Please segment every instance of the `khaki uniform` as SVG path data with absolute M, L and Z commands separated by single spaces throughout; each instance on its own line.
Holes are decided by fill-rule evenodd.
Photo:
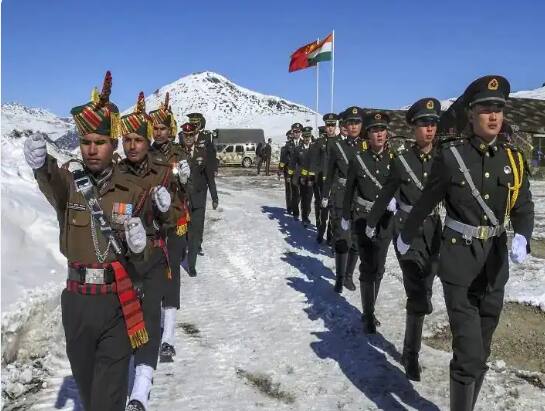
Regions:
M 128 383 L 128 370 L 131 348 L 118 296 L 110 285 L 100 286 L 81 285 L 90 292 L 81 292 L 65 289 L 61 296 L 62 319 L 66 337 L 66 350 L 84 407 L 88 411 L 97 410 L 124 410 Z M 60 229 L 60 250 L 67 258 L 69 265 L 79 264 L 84 266 L 97 265 L 99 260 L 94 246 L 95 239 L 100 253 L 105 253 L 103 265 L 115 261 L 116 257 L 111 246 L 107 251 L 107 244 L 100 232 L 95 237 L 92 233 L 94 225 L 82 194 L 76 191 L 72 175 L 69 171 L 59 168 L 55 159 L 49 155 L 44 166 L 34 172 L 39 188 L 56 211 Z M 114 168 L 112 174 L 101 183 L 97 193 L 97 198 L 117 238 L 123 243 L 125 238 L 123 223 L 138 205 L 143 193 L 142 189 L 135 180 L 120 173 Z

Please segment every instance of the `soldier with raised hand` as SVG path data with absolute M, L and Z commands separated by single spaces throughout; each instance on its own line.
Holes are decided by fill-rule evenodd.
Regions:
M 529 253 L 534 221 L 534 205 L 532 201 L 526 163 L 520 151 L 500 137 L 504 116 L 503 110 L 510 91 L 510 84 L 503 76 L 489 75 L 473 81 L 464 92 L 462 100 L 467 108 L 469 122 L 468 137 L 444 142 L 440 147 L 422 194 L 411 211 L 397 240 L 397 249 L 400 254 L 406 254 L 419 234 L 423 221 L 442 200 L 446 208 L 445 226 L 442 236 L 438 272 L 442 283 L 453 340 L 453 357 L 450 363 L 450 410 L 468 411 L 474 408 L 487 368 L 486 363 L 490 353 L 491 341 L 502 310 L 505 286 L 509 273 L 506 225 L 510 222 L 514 231 L 510 259 L 515 263 L 522 263 Z
M 286 212 L 289 216 L 292 214 L 291 206 L 292 198 L 291 184 L 290 177 L 288 173 L 288 167 L 290 159 L 290 155 L 291 151 L 290 147 L 293 143 L 293 134 L 291 129 L 286 132 L 286 136 L 287 140 L 284 146 L 281 147 L 280 154 L 280 158 L 278 168 L 278 177 L 282 176 L 284 180 L 285 188 Z
M 291 212 L 295 220 L 299 220 L 301 199 L 299 187 L 299 182 L 298 178 L 295 178 L 295 166 L 296 152 L 301 144 L 302 140 L 301 139 L 303 127 L 301 123 L 294 123 L 291 128 L 292 136 L 291 143 L 286 147 L 287 152 L 286 157 L 288 159 L 287 166 L 287 173 L 290 184 L 291 200 L 290 204 Z
M 324 133 L 313 145 L 311 157 L 312 167 L 314 168 L 316 176 L 316 184 L 319 194 L 317 198 L 315 190 L 315 212 L 317 215 L 317 236 L 316 241 L 321 245 L 327 227 L 328 229 L 328 237 L 331 237 L 331 224 L 327 225 L 329 214 L 329 208 L 321 206 L 324 189 L 325 171 L 327 167 L 328 158 L 327 155 L 333 143 L 338 137 L 336 129 L 339 116 L 334 113 L 328 113 L 323 116 L 323 120 L 325 124 L 324 129 Z
M 187 184 L 187 191 L 189 200 L 190 212 L 190 220 L 188 236 L 188 274 L 192 277 L 197 276 L 196 265 L 197 256 L 202 242 L 204 229 L 204 216 L 208 189 L 210 190 L 214 211 L 218 206 L 218 197 L 216 187 L 214 171 L 214 160 L 208 157 L 209 151 L 204 147 L 196 145 L 197 128 L 195 124 L 189 122 L 182 125 L 181 130 L 181 141 L 188 160 L 191 172 Z
M 169 213 L 171 195 L 167 189 L 174 177 L 171 166 L 164 158 L 158 156 L 152 157 L 148 155 L 153 134 L 153 122 L 146 112 L 143 92 L 140 92 L 134 112 L 121 118 L 121 131 L 123 147 L 126 157 L 117 166 L 121 172 L 135 177 L 146 191 L 149 207 L 139 212 L 143 219 L 149 248 L 143 259 L 136 264 L 136 269 L 143 278 L 143 296 L 142 309 L 149 336 L 149 342 L 136 350 L 134 356 L 135 378 L 126 411 L 144 411 L 148 409 L 148 400 L 152 385 L 153 373 L 156 368 L 161 339 L 161 305 L 165 292 L 171 285 L 171 276 L 168 264 L 168 254 L 166 246 L 166 233 L 175 223 L 168 218 L 173 214 Z
M 360 267 L 360 290 L 362 302 L 362 319 L 366 333 L 376 333 L 376 326 L 381 324 L 375 317 L 375 304 L 384 272 L 387 253 L 393 235 L 392 224 L 392 216 L 396 208 L 395 199 L 391 199 L 386 211 L 380 217 L 377 223 L 376 236 L 372 241 L 365 234 L 367 216 L 389 174 L 391 155 L 387 145 L 389 117 L 385 113 L 378 111 L 365 114 L 364 120 L 367 149 L 358 151 L 352 158 L 348 171 L 347 183 L 343 203 L 343 218 L 341 223 L 343 230 L 348 231 L 351 222 L 352 226 L 353 244 L 357 244 L 361 262 Z
M 66 350 L 84 409 L 88 411 L 120 411 L 125 409 L 128 386 L 129 359 L 133 350 L 149 341 L 139 301 L 132 282 L 139 279 L 129 262 L 137 261 L 146 248 L 146 232 L 141 220 L 132 216 L 145 194 L 135 179 L 120 172 L 114 166 L 112 160 L 119 136 L 119 110 L 109 100 L 112 82 L 111 74 L 107 71 L 101 95 L 95 89 L 91 102 L 71 109 L 80 137 L 80 147 L 83 160 L 81 168 L 71 172 L 66 167 L 59 168 L 55 159 L 47 153 L 45 139 L 40 135 L 33 135 L 25 143 L 24 151 L 26 160 L 33 170 L 38 186 L 57 213 L 60 229 L 60 250 L 69 263 L 67 285 L 61 296 L 62 321 L 66 338 Z
M 341 224 L 343 213 L 343 207 L 350 162 L 355 155 L 361 148 L 360 134 L 362 126 L 363 112 L 361 108 L 355 106 L 349 108 L 343 112 L 343 123 L 346 127 L 348 137 L 340 137 L 333 141 L 328 152 L 322 203 L 323 208 L 330 207 L 330 216 L 335 253 L 335 261 L 336 279 L 334 289 L 337 293 L 342 293 L 343 286 L 352 291 L 356 290 L 352 279 L 353 273 L 358 260 L 358 253 L 357 246 L 349 232 L 342 229 Z
M 169 104 L 169 93 L 166 93 L 165 100 L 159 108 L 149 113 L 153 126 L 153 142 L 149 155 L 153 162 L 157 160 L 170 165 L 172 174 L 167 187 L 172 199 L 170 210 L 170 224 L 166 231 L 167 247 L 171 279 L 165 292 L 163 302 L 163 330 L 160 348 L 160 362 L 170 362 L 176 353 L 174 346 L 174 337 L 176 312 L 180 307 L 180 288 L 181 284 L 180 271 L 180 266 L 186 255 L 187 249 L 187 235 L 189 220 L 189 210 L 186 186 L 190 172 L 189 159 L 182 146 L 174 142 L 177 130 L 177 124 Z
M 309 215 L 310 215 L 313 191 L 313 185 L 315 182 L 315 173 L 311 170 L 310 163 L 310 152 L 312 136 L 312 127 L 304 127 L 302 134 L 303 137 L 302 142 L 295 150 L 294 155 L 291 160 L 290 169 L 295 170 L 292 178 L 298 182 L 298 192 L 300 193 L 301 201 L 302 222 L 305 228 L 310 224 Z M 291 208 L 298 209 L 298 204 L 293 204 Z
M 406 150 L 397 152 L 390 164 L 390 173 L 366 219 L 366 235 L 371 239 L 375 238 L 376 228 L 394 196 L 397 200 L 397 210 L 394 220 L 394 235 L 398 235 L 403 226 L 405 219 L 421 196 L 423 188 L 429 178 L 434 156 L 433 146 L 441 109 L 440 103 L 437 99 L 429 97 L 416 101 L 406 113 L 406 122 L 414 128 L 415 143 Z M 411 380 L 420 381 L 419 351 L 421 347 L 422 329 L 425 315 L 431 313 L 433 309 L 431 301 L 433 281 L 437 270 L 437 262 L 441 237 L 441 222 L 439 213 L 435 210 L 423 220 L 422 229 L 412 243 L 411 251 L 404 255 L 396 253 L 403 275 L 403 282 L 407 298 L 406 307 L 406 325 L 402 360 L 407 377 Z

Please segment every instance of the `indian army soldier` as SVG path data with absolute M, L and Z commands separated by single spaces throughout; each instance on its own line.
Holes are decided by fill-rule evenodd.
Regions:
M 504 290 L 509 274 L 506 226 L 510 220 L 514 233 L 511 250 L 511 261 L 521 264 L 527 256 L 534 223 L 534 210 L 525 160 L 519 150 L 498 136 L 504 119 L 503 109 L 510 90 L 509 82 L 501 76 L 489 75 L 473 81 L 465 91 L 462 98 L 467 108 L 470 128 L 468 137 L 445 142 L 439 149 L 423 192 L 411 211 L 397 240 L 397 248 L 400 254 L 406 254 L 419 234 L 422 223 L 440 201 L 444 201 L 446 209 L 445 227 L 443 231 L 438 271 L 442 283 L 453 340 L 453 357 L 450 363 L 450 410 L 466 411 L 474 408 L 486 372 L 492 337 L 499 320 L 503 304 Z
M 363 113 L 360 108 L 355 106 L 347 109 L 343 114 L 343 119 L 348 135 L 344 140 L 340 137 L 335 139 L 331 145 L 327 155 L 327 165 L 325 175 L 322 208 L 330 207 L 330 220 L 335 252 L 336 280 L 334 290 L 340 294 L 343 289 L 343 285 L 352 292 L 356 289 L 352 278 L 354 270 L 358 260 L 358 249 L 351 236 L 347 231 L 342 229 L 341 224 L 343 212 L 343 204 L 351 160 L 362 147 L 359 137 L 361 132 Z
M 291 183 L 289 174 L 288 173 L 288 166 L 290 159 L 291 149 L 290 147 L 293 143 L 293 134 L 291 128 L 286 134 L 287 140 L 285 144 L 281 149 L 280 154 L 280 159 L 278 168 L 278 177 L 283 176 L 285 185 L 286 212 L 287 214 L 291 215 L 292 213 L 291 207 L 292 199 Z
M 366 235 L 372 240 L 375 236 L 376 229 L 392 198 L 396 197 L 398 209 L 394 218 L 394 229 L 396 237 L 401 230 L 405 219 L 422 193 L 423 187 L 428 181 L 434 154 L 433 145 L 441 108 L 438 100 L 434 98 L 425 98 L 414 103 L 406 113 L 406 122 L 414 128 L 415 143 L 405 151 L 399 151 L 390 164 L 390 173 L 367 217 Z M 439 214 L 435 210 L 423 220 L 422 229 L 413 241 L 410 251 L 404 255 L 396 253 L 403 275 L 403 282 L 407 298 L 406 305 L 406 326 L 402 360 L 407 377 L 411 380 L 420 381 L 420 369 L 418 359 L 421 346 L 422 329 L 425 315 L 431 313 L 433 308 L 431 302 L 433 281 L 436 272 L 442 226 Z
M 187 248 L 187 234 L 189 219 L 189 209 L 185 185 L 188 179 L 190 171 L 187 155 L 181 146 L 174 143 L 177 127 L 175 119 L 169 105 L 169 93 L 158 109 L 149 113 L 153 123 L 153 135 L 154 141 L 149 154 L 151 158 L 170 165 L 172 173 L 167 186 L 172 198 L 172 203 L 170 209 L 170 224 L 165 233 L 167 241 L 168 260 L 171 278 L 165 291 L 163 302 L 163 330 L 160 348 L 160 362 L 170 362 L 175 354 L 174 339 L 176 312 L 180 307 L 180 266 L 185 257 Z
M 166 229 L 170 223 L 168 213 L 171 202 L 171 196 L 167 189 L 172 174 L 170 164 L 160 158 L 151 158 L 148 154 L 153 133 L 152 121 L 145 111 L 144 95 L 142 91 L 138 97 L 136 107 L 134 112 L 121 118 L 121 131 L 123 147 L 126 157 L 117 166 L 121 172 L 135 177 L 152 200 L 152 206 L 142 216 L 146 230 L 148 250 L 143 259 L 135 264 L 137 272 L 143 277 L 143 289 L 144 293 L 142 308 L 149 337 L 149 342 L 136 350 L 134 355 L 135 379 L 126 411 L 146 411 L 152 383 L 153 372 L 157 365 L 158 355 L 161 339 L 161 302 L 168 285 L 169 271 L 165 238 Z
M 272 140 L 270 137 L 267 142 L 262 149 L 261 156 L 260 158 L 262 162 L 265 162 L 265 172 L 266 176 L 269 176 L 270 172 L 270 165 L 272 154 L 272 145 L 271 147 Z M 258 163 L 258 173 L 259 175 L 261 163 Z
M 295 220 L 299 220 L 300 210 L 300 204 L 301 200 L 299 188 L 299 183 L 298 179 L 294 177 L 295 169 L 293 168 L 296 151 L 301 144 L 302 140 L 301 139 L 303 127 L 301 123 L 294 123 L 291 128 L 292 134 L 292 143 L 287 148 L 288 152 L 287 156 L 288 160 L 288 169 L 287 173 L 290 184 L 291 198 L 291 211 Z
M 298 190 L 301 200 L 301 206 L 302 222 L 305 228 L 310 224 L 309 216 L 310 214 L 313 191 L 312 187 L 315 182 L 315 175 L 313 171 L 310 171 L 310 151 L 312 136 L 312 127 L 304 127 L 302 134 L 303 137 L 302 142 L 299 146 L 295 148 L 294 154 L 290 163 L 289 169 L 294 171 L 292 179 L 298 182 Z M 298 209 L 299 205 L 294 203 L 291 208 Z
M 197 276 L 196 265 L 197 255 L 203 238 L 206 200 L 208 189 L 210 190 L 214 211 L 218 206 L 218 198 L 216 187 L 214 172 L 214 160 L 208 157 L 209 151 L 204 147 L 195 145 L 197 129 L 194 123 L 185 123 L 181 129 L 181 138 L 183 146 L 189 162 L 191 172 L 187 184 L 187 191 L 189 199 L 190 211 L 190 220 L 188 236 L 189 241 L 188 246 L 188 274 L 193 277 Z
M 376 225 L 376 236 L 371 240 L 365 234 L 367 215 L 373 205 L 389 174 L 391 154 L 386 146 L 387 140 L 389 119 L 388 115 L 382 112 L 372 112 L 366 114 L 364 120 L 367 149 L 361 150 L 353 156 L 349 168 L 346 189 L 344 196 L 342 228 L 347 231 L 352 220 L 352 233 L 358 249 L 361 262 L 360 267 L 360 290 L 362 302 L 362 319 L 366 333 L 376 333 L 376 326 L 380 324 L 375 315 L 375 305 L 385 268 L 385 262 L 389 245 L 392 239 L 393 213 L 396 209 L 396 199 L 390 198 L 386 211 L 380 216 Z
M 107 71 L 101 95 L 95 90 L 89 103 L 73 108 L 71 112 L 80 135 L 80 147 L 83 161 L 81 167 L 71 173 L 67 167 L 59 168 L 55 159 L 47 153 L 45 139 L 40 135 L 32 135 L 25 143 L 24 150 L 26 161 L 34 171 L 39 188 L 56 211 L 60 229 L 60 251 L 68 260 L 68 274 L 67 285 L 61 296 L 62 321 L 65 333 L 67 354 L 85 411 L 124 410 L 127 398 L 129 361 L 132 351 L 146 343 L 148 338 L 138 297 L 133 285 L 138 276 L 127 262 L 138 259 L 146 247 L 146 233 L 140 217 L 132 217 L 144 194 L 136 179 L 121 173 L 113 166 L 112 159 L 119 135 L 119 110 L 109 99 L 111 88 L 111 74 Z
M 324 129 L 324 135 L 319 138 L 313 145 L 311 157 L 311 161 L 316 174 L 316 184 L 317 190 L 315 190 L 315 213 L 317 214 L 317 237 L 316 241 L 321 244 L 327 227 L 328 229 L 328 237 L 330 237 L 331 225 L 327 225 L 329 213 L 329 208 L 325 208 L 321 207 L 322 198 L 324 190 L 324 182 L 325 176 L 324 171 L 327 166 L 327 153 L 331 150 L 334 143 L 338 138 L 336 131 L 338 116 L 334 113 L 328 113 L 323 116 L 323 120 L 325 124 Z M 316 208 L 316 202 L 318 202 L 318 206 Z M 318 199 L 316 196 L 318 191 Z

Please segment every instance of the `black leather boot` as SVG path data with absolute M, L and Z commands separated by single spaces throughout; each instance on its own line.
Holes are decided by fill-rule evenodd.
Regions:
M 346 270 L 343 282 L 344 282 L 344 287 L 351 291 L 355 291 L 356 287 L 353 281 L 353 274 L 356 265 L 358 261 L 359 255 L 351 252 L 349 252 L 348 255 Z
M 450 411 L 472 411 L 475 385 L 475 381 L 469 384 L 464 384 L 460 382 L 455 380 L 451 376 L 450 381 Z
M 480 375 L 475 381 L 474 392 L 472 404 L 472 410 L 474 409 L 483 383 L 485 377 L 486 371 L 483 371 Z
M 336 274 L 336 278 L 334 290 L 338 293 L 342 293 L 343 285 L 343 281 L 344 275 L 346 271 L 346 267 L 348 255 L 348 253 L 341 253 L 337 252 L 335 255 Z
M 374 287 L 374 282 L 361 282 L 360 286 L 360 290 L 362 302 L 363 316 L 362 314 L 364 330 L 367 334 L 376 334 L 376 327 L 374 315 L 375 294 Z
M 424 315 L 416 315 L 407 313 L 406 318 L 406 325 L 403 351 L 402 358 L 402 363 L 405 369 L 405 373 L 408 379 L 414 381 L 420 381 L 420 375 L 421 369 L 419 365 L 419 352 L 421 347 L 422 331 Z

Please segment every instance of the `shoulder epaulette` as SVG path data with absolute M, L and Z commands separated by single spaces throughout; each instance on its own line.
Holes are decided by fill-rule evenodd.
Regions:
M 505 148 L 517 152 L 522 152 L 522 150 L 516 145 L 510 142 L 501 142 L 500 145 Z
M 439 145 L 443 148 L 447 148 L 453 146 L 458 146 L 463 144 L 467 142 L 468 140 L 467 138 L 459 137 L 451 137 L 453 138 L 449 138 L 443 139 L 439 141 Z

